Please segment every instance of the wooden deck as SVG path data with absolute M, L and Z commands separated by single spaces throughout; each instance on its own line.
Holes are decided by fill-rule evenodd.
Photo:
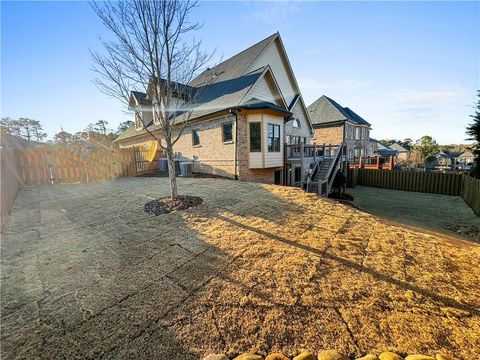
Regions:
M 352 162 L 348 162 L 348 168 L 351 169 L 357 168 L 373 170 L 393 170 L 395 165 L 394 156 L 373 156 L 369 157 L 364 157 L 354 158 Z

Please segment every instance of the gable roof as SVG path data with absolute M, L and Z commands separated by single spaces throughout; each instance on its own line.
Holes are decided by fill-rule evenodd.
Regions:
M 321 124 L 339 121 L 349 121 L 355 124 L 361 125 L 372 126 L 368 122 L 361 117 L 352 110 L 348 108 L 343 107 L 332 99 L 324 95 L 307 107 L 313 125 L 317 124 Z
M 212 83 L 212 78 L 214 83 L 228 80 L 240 77 L 242 75 L 247 71 L 249 66 L 261 53 L 279 34 L 275 33 L 226 60 L 212 68 L 209 68 L 204 71 L 189 83 L 190 86 L 200 86 L 206 82 Z
M 259 99 L 249 99 L 249 101 L 244 102 L 245 97 L 249 91 L 265 72 L 263 68 L 254 72 L 232 79 L 213 83 L 198 89 L 200 92 L 194 103 L 188 104 L 182 109 L 178 109 L 178 114 L 175 120 L 176 124 L 182 122 L 184 114 L 191 111 L 189 118 L 191 120 L 212 114 L 217 113 L 231 109 L 267 109 L 276 111 L 287 115 L 291 114 L 286 107 L 281 107 L 275 104 Z M 146 132 L 145 130 L 136 131 L 134 125 L 119 136 L 115 141 L 120 141 L 129 137 L 142 134 Z M 160 129 L 160 126 L 152 124 L 148 128 L 152 131 Z
M 131 97 L 134 97 L 136 100 L 138 104 L 142 105 L 151 106 L 152 104 L 150 100 L 147 97 L 146 93 L 141 92 L 137 91 L 131 91 Z
M 394 143 L 390 145 L 389 148 L 393 150 L 397 150 L 399 152 L 408 152 L 408 150 L 403 147 L 399 144 L 398 143 Z
M 235 55 L 212 68 L 206 70 L 186 85 L 182 85 L 190 93 L 195 92 L 195 101 L 184 104 L 184 108 L 179 110 L 176 122 L 181 122 L 185 113 L 191 112 L 190 118 L 191 120 L 235 108 L 263 108 L 281 112 L 285 114 L 292 114 L 284 99 L 269 64 L 256 69 L 251 69 L 255 61 L 270 44 L 278 39 L 280 45 L 280 50 L 286 58 L 288 71 L 291 75 L 297 88 L 298 95 L 300 95 L 293 72 L 286 56 L 280 36 L 277 32 Z M 264 75 L 270 72 L 283 103 L 284 107 L 272 103 L 265 99 L 248 98 L 247 94 Z M 115 140 L 121 140 L 136 135 L 140 135 L 143 131 L 136 131 L 134 135 L 128 129 Z M 302 99 L 300 100 L 305 111 L 310 127 L 311 123 L 308 112 Z M 149 99 L 143 93 L 135 92 L 142 101 Z M 159 127 L 152 125 L 150 129 L 155 130 Z

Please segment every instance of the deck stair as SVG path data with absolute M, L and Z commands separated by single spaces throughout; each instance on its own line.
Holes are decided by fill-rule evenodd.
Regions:
M 321 196 L 328 197 L 332 187 L 335 176 L 341 165 L 342 153 L 344 149 L 344 144 L 340 144 L 333 155 L 333 156 L 323 158 L 318 160 L 313 167 L 309 177 L 307 180 L 306 189 L 307 192 L 314 192 Z

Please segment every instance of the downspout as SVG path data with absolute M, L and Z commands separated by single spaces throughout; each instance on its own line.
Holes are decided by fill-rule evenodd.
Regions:
M 235 117 L 235 122 L 234 120 L 235 126 L 235 138 L 234 157 L 234 174 L 235 180 L 238 180 L 237 165 L 238 138 L 238 129 L 237 125 L 238 121 L 238 116 L 236 111 L 232 109 L 230 109 L 230 113 L 232 113 Z

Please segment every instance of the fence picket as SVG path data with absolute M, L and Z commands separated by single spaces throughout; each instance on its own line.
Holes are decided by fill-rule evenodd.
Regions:
M 362 169 L 353 169 L 349 171 L 349 186 L 360 185 L 383 188 L 407 191 L 440 194 L 446 195 L 461 196 L 464 200 L 473 210 L 476 214 L 480 216 L 480 180 L 471 177 L 465 174 L 451 173 L 437 173 L 423 172 L 401 171 L 375 170 Z

